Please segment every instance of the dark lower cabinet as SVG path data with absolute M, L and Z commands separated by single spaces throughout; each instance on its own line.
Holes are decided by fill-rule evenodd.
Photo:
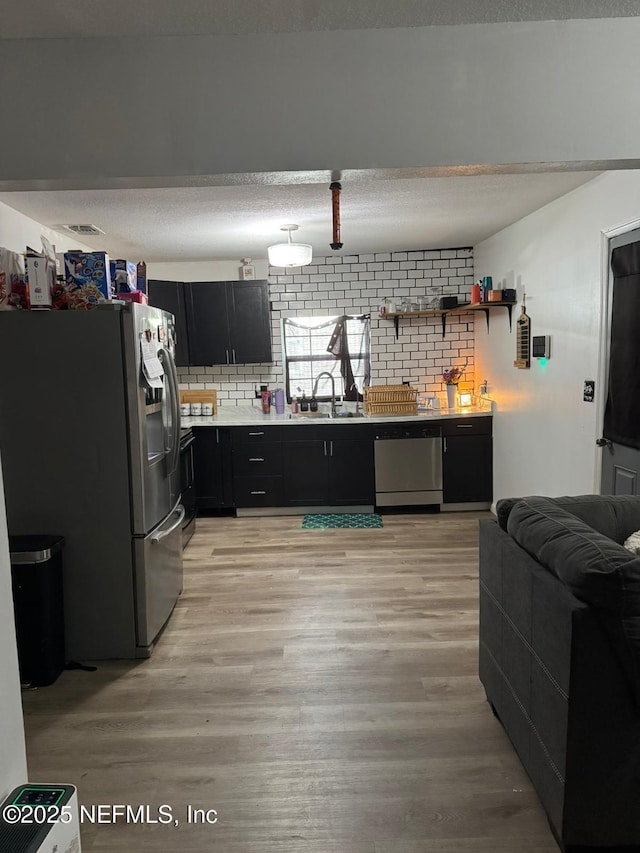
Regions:
M 374 504 L 374 476 L 373 433 L 367 426 L 315 428 L 315 438 L 306 440 L 283 440 L 283 488 L 285 506 L 336 506 Z
M 212 509 L 233 507 L 231 448 L 229 430 L 225 428 L 211 427 L 194 427 L 194 451 L 195 487 L 198 507 L 204 509 Z
M 233 500 L 237 509 L 281 506 L 283 502 L 282 489 L 282 444 L 280 440 L 280 428 L 267 426 L 250 428 L 244 427 L 234 428 L 232 432 Z
M 375 501 L 375 488 L 373 442 L 372 437 L 365 439 L 339 439 L 330 441 L 329 490 L 329 505 L 373 505 Z
M 491 502 L 493 496 L 492 473 L 492 435 L 456 435 L 443 437 L 443 503 Z
M 283 488 L 284 506 L 311 506 L 328 504 L 329 488 L 329 475 L 327 441 L 322 439 L 313 440 L 283 440 Z

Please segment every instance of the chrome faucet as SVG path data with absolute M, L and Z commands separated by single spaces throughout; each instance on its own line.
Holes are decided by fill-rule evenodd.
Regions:
M 331 381 L 332 390 L 331 401 L 331 418 L 336 417 L 336 406 L 335 385 L 335 381 L 333 375 L 327 371 L 324 371 L 318 375 L 314 384 L 312 395 L 315 396 L 316 394 L 320 378 L 327 376 Z

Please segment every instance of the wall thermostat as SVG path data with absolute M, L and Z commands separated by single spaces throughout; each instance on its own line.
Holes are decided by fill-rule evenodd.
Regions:
M 544 335 L 542 336 L 532 336 L 532 354 L 534 358 L 550 358 L 550 335 Z

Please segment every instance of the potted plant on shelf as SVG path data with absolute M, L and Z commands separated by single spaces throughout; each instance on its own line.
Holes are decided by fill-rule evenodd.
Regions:
M 443 371 L 442 379 L 446 386 L 447 400 L 447 407 L 451 409 L 455 408 L 458 383 L 464 374 L 468 364 L 468 358 L 462 368 L 457 367 L 453 367 Z

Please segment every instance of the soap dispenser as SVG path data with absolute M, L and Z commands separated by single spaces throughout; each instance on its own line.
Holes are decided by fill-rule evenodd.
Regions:
M 303 412 L 307 412 L 309 409 L 309 402 L 306 397 L 306 393 L 304 392 L 303 391 L 302 397 L 300 401 L 300 411 Z
M 318 410 L 318 402 L 315 396 L 313 394 L 309 403 L 309 410 L 312 412 L 317 412 Z

